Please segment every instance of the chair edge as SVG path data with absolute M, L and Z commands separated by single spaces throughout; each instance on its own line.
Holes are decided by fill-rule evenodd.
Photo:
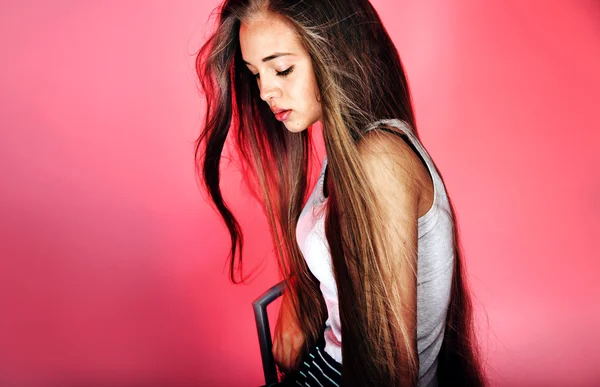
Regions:
M 254 312 L 257 329 L 265 382 L 267 385 L 278 382 L 277 370 L 274 358 L 272 352 L 272 341 L 268 317 L 266 309 L 268 305 L 282 295 L 287 285 L 285 279 L 267 290 L 252 303 Z

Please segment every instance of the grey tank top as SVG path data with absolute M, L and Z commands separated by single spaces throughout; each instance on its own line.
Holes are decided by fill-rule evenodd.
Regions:
M 365 130 L 371 130 L 381 125 L 393 126 L 401 129 L 426 164 L 434 184 L 434 201 L 429 211 L 418 219 L 417 309 L 417 347 L 419 359 L 419 379 L 418 386 L 438 386 L 436 375 L 439 351 L 443 340 L 446 316 L 449 302 L 454 260 L 453 237 L 453 222 L 449 203 L 444 185 L 429 155 L 411 129 L 406 123 L 397 119 L 384 119 L 371 124 Z M 320 287 L 328 312 L 325 333 L 325 351 L 337 361 L 342 363 L 342 341 L 337 292 L 328 245 L 324 232 L 325 204 L 327 200 L 323 193 L 324 174 L 327 163 L 327 157 L 322 164 L 321 174 L 300 216 L 296 231 L 297 241 L 310 270 L 320 283 Z

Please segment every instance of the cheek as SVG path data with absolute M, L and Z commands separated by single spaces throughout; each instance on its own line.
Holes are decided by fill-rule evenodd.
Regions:
M 320 105 L 317 99 L 316 90 L 316 86 L 314 82 L 309 78 L 305 77 L 296 81 L 292 89 L 291 95 L 295 102 L 305 110 L 313 110 Z

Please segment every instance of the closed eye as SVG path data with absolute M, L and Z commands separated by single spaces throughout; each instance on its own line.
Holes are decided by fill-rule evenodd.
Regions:
M 290 66 L 289 68 L 281 72 L 277 72 L 277 76 L 281 76 L 284 77 L 288 75 L 293 71 L 294 67 L 295 66 Z
M 277 70 L 276 75 L 281 77 L 285 77 L 291 73 L 293 71 L 294 67 L 295 66 L 290 66 L 289 68 L 285 70 L 280 72 L 278 71 Z M 253 74 L 256 79 L 259 79 L 260 77 L 260 73 L 256 73 L 258 74 Z

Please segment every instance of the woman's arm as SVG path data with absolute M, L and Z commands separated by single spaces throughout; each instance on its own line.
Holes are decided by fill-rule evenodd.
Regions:
M 430 180 L 428 171 L 412 148 L 398 135 L 383 131 L 373 130 L 366 134 L 359 144 L 359 149 L 367 179 L 376 198 L 376 221 L 383 226 L 382 244 L 378 249 L 382 274 L 387 284 L 386 290 L 390 300 L 389 318 L 395 328 L 393 334 L 398 345 L 396 363 L 404 385 L 416 385 L 418 380 L 418 359 L 416 334 L 417 314 L 416 309 L 418 218 L 420 199 L 424 184 Z
M 297 368 L 299 360 L 298 355 L 305 340 L 305 336 L 301 329 L 294 307 L 291 297 L 291 291 L 287 287 L 283 295 L 278 317 L 274 332 L 273 343 L 273 353 L 274 359 L 280 370 L 286 373 Z

